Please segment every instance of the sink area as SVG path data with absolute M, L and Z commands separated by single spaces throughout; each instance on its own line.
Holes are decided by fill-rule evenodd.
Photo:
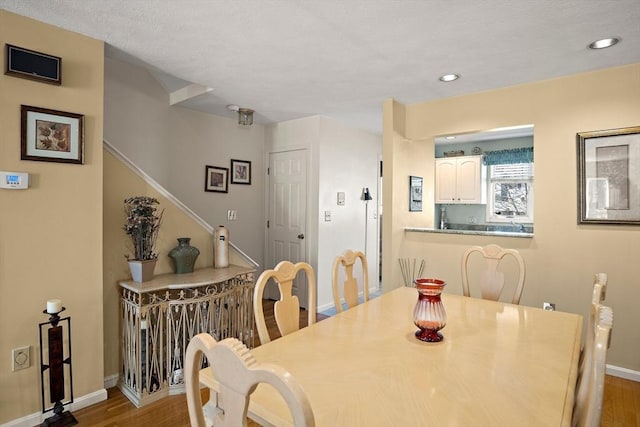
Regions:
M 485 236 L 494 236 L 516 238 L 534 238 L 534 228 L 532 224 L 525 225 L 505 223 L 503 224 L 480 224 L 458 223 L 449 223 L 446 229 L 426 227 L 405 227 L 405 232 L 435 233 L 440 234 L 468 235 Z
M 515 233 L 533 233 L 533 226 L 529 225 L 513 224 L 457 224 L 449 224 L 447 228 L 449 230 L 477 231 L 492 232 Z

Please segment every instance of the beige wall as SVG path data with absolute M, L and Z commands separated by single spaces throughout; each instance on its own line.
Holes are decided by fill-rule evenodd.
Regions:
M 147 175 L 211 226 L 224 225 L 229 229 L 230 241 L 262 265 L 263 251 L 263 154 L 264 126 L 239 127 L 234 118 L 225 118 L 169 105 L 168 93 L 145 68 L 108 58 L 105 61 L 105 112 L 104 139 Z M 173 267 L 166 254 L 177 244 L 177 237 L 192 237 L 191 244 L 201 250 L 195 268 L 212 267 L 212 237 L 208 230 L 202 227 L 109 153 L 105 158 L 104 181 L 104 218 L 105 253 L 104 266 L 105 378 L 111 379 L 119 373 L 119 298 L 117 281 L 131 277 L 123 255 L 127 252 L 127 241 L 121 227 L 124 221 L 123 199 L 136 195 L 148 195 L 158 198 L 165 211 L 158 242 L 159 260 L 156 269 L 157 274 L 171 272 Z M 205 164 L 229 168 L 231 158 L 252 161 L 252 185 L 229 184 L 229 193 L 213 193 L 204 191 Z M 236 209 L 238 220 L 227 221 L 226 212 L 231 209 Z M 241 259 L 234 259 L 234 250 L 230 252 L 230 262 L 241 263 Z
M 130 64 L 107 57 L 105 61 L 104 120 L 104 139 L 125 155 L 140 168 L 162 186 L 167 187 L 170 182 L 168 166 L 169 162 L 168 150 L 170 126 L 169 121 L 170 112 L 169 95 L 156 79 L 143 67 Z
M 316 275 L 318 286 L 317 300 L 320 310 L 333 307 L 332 278 L 332 267 L 336 256 L 347 249 L 358 250 L 366 254 L 368 263 L 369 288 L 377 288 L 377 255 L 378 221 L 376 213 L 377 199 L 378 164 L 382 149 L 382 137 L 368 132 L 350 128 L 330 118 L 322 117 L 318 145 L 319 150 L 318 207 L 316 218 L 318 233 L 317 248 L 318 254 Z M 365 205 L 362 197 L 363 187 L 368 187 L 373 199 Z M 345 205 L 337 206 L 337 191 L 345 192 Z M 324 221 L 324 211 L 332 212 L 331 222 Z M 359 270 L 355 271 L 356 278 L 362 283 Z M 365 228 L 367 236 L 365 249 Z M 367 216 L 365 226 L 365 207 Z
M 422 175 L 433 177 L 433 136 L 525 124 L 535 124 L 534 136 L 536 172 L 535 183 L 535 237 L 531 239 L 451 235 L 403 232 L 405 225 L 431 227 L 433 218 L 407 212 L 401 200 L 393 205 L 394 222 L 385 221 L 384 242 L 387 263 L 397 263 L 397 257 L 418 257 L 427 259 L 426 272 L 444 278 L 448 284 L 447 292 L 461 294 L 460 260 L 463 252 L 469 245 L 494 243 L 521 250 L 527 266 L 527 279 L 521 304 L 538 307 L 545 301 L 556 302 L 557 309 L 586 315 L 590 300 L 593 273 L 609 272 L 609 287 L 606 303 L 614 309 L 615 323 L 608 364 L 640 372 L 640 313 L 636 307 L 640 297 L 640 283 L 637 257 L 640 252 L 640 228 L 628 226 L 577 225 L 576 132 L 635 126 L 640 125 L 640 64 L 627 66 L 437 101 L 406 106 L 406 129 L 405 138 L 424 147 L 408 151 L 406 142 L 388 137 L 386 128 L 384 142 L 385 162 L 390 155 L 393 161 L 393 182 L 385 183 L 385 191 L 405 197 L 407 176 L 415 172 L 416 162 L 423 161 Z M 385 290 L 402 284 L 398 269 L 394 269 L 393 274 L 383 276 Z M 385 118 L 391 115 L 389 102 L 385 106 Z M 385 201 L 393 195 L 386 194 Z
M 167 253 L 177 245 L 177 237 L 191 237 L 191 245 L 200 249 L 200 254 L 196 261 L 195 268 L 211 267 L 213 263 L 213 242 L 211 233 L 200 225 L 111 154 L 105 150 L 104 159 L 104 288 L 103 294 L 104 304 L 104 341 L 105 345 L 104 372 L 106 378 L 119 374 L 120 364 L 119 343 L 120 323 L 119 290 L 118 281 L 131 278 L 124 255 L 131 253 L 129 242 L 122 229 L 125 219 L 123 202 L 126 198 L 139 195 L 154 197 L 159 200 L 159 207 L 164 210 L 163 221 L 159 231 L 156 249 L 159 254 L 155 274 L 169 273 L 173 272 L 173 264 Z
M 0 170 L 29 172 L 32 178 L 29 190 L 0 190 L 0 326 L 0 423 L 41 412 L 40 389 L 38 324 L 48 319 L 42 312 L 48 299 L 60 298 L 67 309 L 63 314 L 71 316 L 74 393 L 76 397 L 103 390 L 102 257 L 102 207 L 103 43 L 86 37 L 47 25 L 0 10 L 0 40 L 3 47 L 7 43 L 62 57 L 62 86 L 56 86 L 0 74 Z M 20 160 L 20 104 L 78 113 L 85 115 L 84 145 L 85 165 Z M 12 373 L 10 360 L 11 348 L 30 345 L 32 365 L 27 369 Z
M 170 106 L 167 92 L 145 68 L 107 58 L 105 62 L 105 140 L 199 216 L 211 226 L 223 225 L 229 229 L 230 240 L 259 263 L 263 264 L 263 246 L 264 214 L 262 209 L 264 201 L 264 177 L 263 160 L 264 126 L 257 124 L 247 127 L 238 125 L 235 116 L 221 117 L 176 106 Z M 204 192 L 205 165 L 230 168 L 230 159 L 250 161 L 252 168 L 251 185 L 229 184 L 227 193 Z M 237 210 L 237 220 L 227 221 L 227 210 Z
M 412 218 L 407 216 L 409 189 L 409 175 L 417 175 L 427 177 L 422 171 L 416 169 L 415 162 L 424 159 L 424 166 L 428 167 L 430 161 L 433 165 L 433 159 L 429 159 L 428 148 L 413 144 L 405 138 L 406 110 L 404 105 L 389 99 L 384 103 L 383 112 L 383 233 L 382 242 L 383 246 L 382 287 L 385 292 L 402 284 L 402 280 L 395 280 L 401 276 L 399 265 L 397 260 L 403 238 L 403 227 L 410 225 L 408 221 Z M 428 221 L 427 211 L 415 214 Z M 428 209 L 428 199 L 423 199 L 423 208 Z M 423 191 L 428 188 L 428 184 L 424 183 Z M 413 153 L 411 147 L 420 152 Z

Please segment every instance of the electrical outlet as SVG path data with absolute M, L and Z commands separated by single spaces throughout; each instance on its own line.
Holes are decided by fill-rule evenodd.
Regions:
M 549 311 L 555 311 L 555 303 L 545 302 L 543 302 L 543 309 Z
M 15 371 L 21 370 L 30 367 L 30 346 L 16 348 L 12 350 L 12 370 Z

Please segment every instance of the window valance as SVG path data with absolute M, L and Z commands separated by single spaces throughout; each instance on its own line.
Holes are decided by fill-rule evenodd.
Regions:
M 486 165 L 511 164 L 520 163 L 533 163 L 534 158 L 533 155 L 533 147 L 525 147 L 523 148 L 509 149 L 494 151 L 488 151 L 484 153 L 483 163 Z

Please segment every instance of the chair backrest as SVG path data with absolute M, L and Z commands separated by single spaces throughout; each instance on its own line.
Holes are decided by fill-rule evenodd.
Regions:
M 594 276 L 594 286 L 592 298 L 592 304 L 599 304 L 603 302 L 606 298 L 606 292 L 608 280 L 608 275 L 605 273 L 596 273 Z
M 312 268 L 308 263 L 300 262 L 294 264 L 288 261 L 281 261 L 274 269 L 266 270 L 257 279 L 254 290 L 254 313 L 257 331 L 262 345 L 271 341 L 266 324 L 262 303 L 263 293 L 268 282 L 271 278 L 277 283 L 280 293 L 280 299 L 274 303 L 274 315 L 280 334 L 284 336 L 300 329 L 300 305 L 298 297 L 292 294 L 293 282 L 300 271 L 306 274 L 308 288 L 307 292 L 308 296 L 307 308 L 308 316 L 308 326 L 316 322 L 316 285 L 315 276 Z
M 359 251 L 346 250 L 344 253 L 336 257 L 333 264 L 333 274 L 332 278 L 333 296 L 336 311 L 342 313 L 343 309 L 340 290 L 339 278 L 341 268 L 343 268 L 346 277 L 343 283 L 342 292 L 344 300 L 347 304 L 347 308 L 351 308 L 359 304 L 359 292 L 358 283 L 356 279 L 353 275 L 354 266 L 359 259 L 361 264 L 363 275 L 363 301 L 369 301 L 368 264 L 365 255 Z
M 598 321 L 598 319 L 592 308 L 586 323 L 585 341 L 582 349 L 580 363 L 580 374 L 582 373 L 585 360 L 585 353 L 591 350 L 594 337 L 594 331 Z M 594 281 L 592 295 L 592 306 L 601 304 L 605 300 L 606 296 L 607 281 L 608 281 L 606 273 L 598 273 L 594 275 Z
M 591 347 L 585 347 L 585 356 L 583 369 L 578 381 L 572 422 L 573 427 L 596 427 L 600 426 L 603 399 L 606 364 L 606 358 L 613 321 L 613 312 L 611 308 L 603 305 L 592 304 L 591 313 L 596 319 L 596 325 L 593 329 L 593 338 L 591 342 Z
M 477 252 L 483 256 L 486 260 L 487 268 L 479 280 L 481 287 L 481 294 L 482 298 L 496 301 L 499 299 L 504 287 L 504 273 L 498 270 L 499 262 L 506 256 L 513 256 L 518 264 L 519 274 L 518 280 L 512 300 L 512 304 L 519 304 L 523 290 L 525 278 L 525 266 L 523 258 L 518 251 L 511 249 L 504 249 L 494 243 L 483 247 L 479 246 L 474 246 L 466 250 L 462 259 L 462 274 L 463 292 L 465 296 L 470 296 L 468 269 L 468 261 L 471 254 Z
M 202 333 L 193 337 L 189 343 L 186 351 L 185 372 L 186 394 L 191 427 L 228 427 L 247 426 L 247 415 L 250 396 L 259 383 L 268 383 L 281 394 L 289 408 L 295 426 L 315 426 L 313 411 L 309 401 L 303 389 L 285 369 L 276 365 L 258 363 L 244 344 L 235 338 L 228 338 L 218 342 L 209 334 Z M 210 398 L 223 407 L 216 406 L 205 414 L 200 393 L 200 371 L 202 364 L 202 356 L 206 357 L 219 386 L 218 396 Z

